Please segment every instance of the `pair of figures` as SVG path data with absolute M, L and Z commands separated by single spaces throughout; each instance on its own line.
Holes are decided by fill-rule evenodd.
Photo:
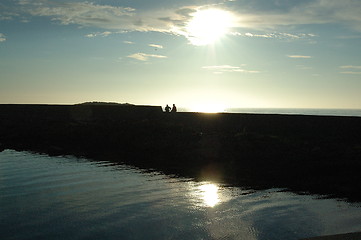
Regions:
M 167 104 L 165 108 L 165 112 L 167 113 L 172 112 L 177 112 L 177 109 L 174 103 L 172 108 Z

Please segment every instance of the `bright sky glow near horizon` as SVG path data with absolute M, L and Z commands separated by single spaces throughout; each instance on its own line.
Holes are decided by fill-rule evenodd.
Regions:
M 0 103 L 32 103 L 71 104 L 92 101 L 97 101 L 155 105 L 175 104 L 179 107 L 202 111 L 220 111 L 225 108 L 235 107 L 244 108 L 361 108 L 361 0 L 187 0 L 181 1 L 177 0 L 96 0 L 92 1 L 70 0 L 1 0 L 0 5 Z

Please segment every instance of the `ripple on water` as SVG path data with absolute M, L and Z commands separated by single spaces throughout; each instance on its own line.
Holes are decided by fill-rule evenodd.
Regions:
M 310 196 L 301 196 L 272 189 L 267 191 L 248 191 L 232 187 L 227 187 L 211 182 L 195 182 L 190 179 L 170 177 L 157 172 L 147 172 L 124 165 L 119 165 L 109 162 L 98 162 L 70 157 L 57 157 L 6 150 L 0 153 L 0 239 L 58 238 L 65 239 L 234 239 L 296 239 L 320 235 L 358 231 L 361 220 L 361 210 L 358 206 L 329 199 L 320 200 Z

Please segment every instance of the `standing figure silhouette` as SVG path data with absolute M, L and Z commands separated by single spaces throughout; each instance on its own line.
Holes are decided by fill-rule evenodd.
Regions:
M 171 111 L 173 113 L 177 112 L 177 109 L 174 103 Z
M 165 112 L 168 113 L 169 113 L 171 108 L 169 108 L 171 107 L 167 104 L 165 108 Z

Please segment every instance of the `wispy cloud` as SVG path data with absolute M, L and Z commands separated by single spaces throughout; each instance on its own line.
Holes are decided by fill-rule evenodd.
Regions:
M 10 2 L 12 1 L 1 1 L 0 4 L 0 21 L 8 21 L 20 18 L 21 19 L 23 19 L 23 16 L 17 11 L 13 9 L 13 5 Z M 9 3 L 11 4 L 8 4 Z
M 361 35 L 344 35 L 336 37 L 338 39 L 360 39 L 361 37 Z
M 3 21 L 3 20 L 12 20 L 14 16 L 15 16 L 9 13 L 3 13 L 0 15 L 0 21 Z M 17 15 L 15 15 L 17 17 Z
M 310 24 L 329 24 L 335 23 L 343 25 L 349 28 L 361 32 L 361 1 L 349 0 L 345 0 L 341 1 L 337 0 L 314 0 L 312 1 L 297 1 L 290 7 L 281 9 L 278 6 L 277 11 L 263 8 L 255 9 L 253 5 L 251 9 L 240 5 L 237 10 L 239 14 L 239 19 L 238 26 L 251 29 L 273 29 L 277 27 Z
M 312 58 L 312 56 L 298 55 L 288 55 L 286 56 L 290 58 L 301 59 L 308 59 Z
M 122 31 L 137 31 L 144 32 L 148 31 L 168 33 L 183 36 L 189 38 L 186 26 L 197 10 L 209 7 L 209 5 L 187 6 L 172 8 L 135 9 L 127 6 L 114 6 L 102 4 L 98 4 L 86 1 L 82 2 L 67 1 L 37 0 L 28 1 L 26 0 L 19 0 L 18 10 L 15 10 L 4 17 L 5 19 L 17 17 L 21 19 L 24 14 L 28 20 L 30 16 L 41 17 L 47 17 L 51 20 L 63 25 L 75 24 L 81 27 L 96 27 L 109 31 L 113 30 Z M 316 36 L 309 33 L 269 33 L 270 31 L 277 32 L 277 29 L 284 29 L 284 27 L 293 27 L 298 25 L 313 24 L 331 24 L 336 23 L 347 27 L 356 31 L 361 32 L 361 1 L 349 0 L 329 0 L 295 1 L 289 4 L 292 7 L 280 8 L 276 11 L 269 8 L 255 7 L 251 4 L 247 7 L 239 1 L 226 1 L 226 0 L 216 6 L 227 8 L 234 15 L 235 19 L 232 29 L 234 35 L 238 34 L 247 37 L 251 37 L 285 39 L 310 39 Z M 278 1 L 274 1 L 273 7 L 277 7 Z M 100 36 L 93 33 L 87 37 Z M 241 29 L 247 29 L 248 32 L 242 33 Z M 252 33 L 253 30 L 258 33 Z
M 132 54 L 126 57 L 131 58 L 141 61 L 148 61 L 150 57 L 151 58 L 167 58 L 167 56 L 161 55 L 150 54 L 142 53 L 134 53 L 136 54 Z
M 6 41 L 6 36 L 2 33 L 0 33 L 0 42 L 2 42 Z
M 108 31 L 104 31 L 106 32 L 101 32 L 93 33 L 85 35 L 86 37 L 91 38 L 99 36 L 106 37 L 112 34 L 112 32 Z
M 347 65 L 343 65 L 345 66 L 340 66 L 340 68 L 345 69 L 361 69 L 361 66 Z
M 106 32 L 99 32 L 87 34 L 86 37 L 91 38 L 101 36 L 105 37 L 111 34 L 103 34 L 108 32 L 115 33 L 122 33 L 134 31 L 143 32 L 159 32 L 172 34 L 187 37 L 186 25 L 192 17 L 192 15 L 200 6 L 190 6 L 175 8 L 164 8 L 136 9 L 124 6 L 116 6 L 101 4 L 85 1 L 81 2 L 73 1 L 35 0 L 30 1 L 26 0 L 18 0 L 17 8 L 13 10 L 12 16 L 18 16 L 19 20 L 23 16 L 30 20 L 32 16 L 35 17 L 45 17 L 52 21 L 62 25 L 77 25 L 81 27 L 93 27 L 106 30 Z
M 62 2 L 47 0 L 34 0 L 32 1 L 21 1 L 20 4 L 21 13 L 27 14 L 38 17 L 49 17 L 51 20 L 63 25 L 75 24 L 84 27 L 96 27 L 109 30 L 136 31 L 149 31 L 173 33 L 182 35 L 182 31 L 180 30 L 185 23 L 191 16 L 182 11 L 183 8 L 179 9 L 159 10 L 144 10 L 140 11 L 133 8 L 107 5 L 96 4 L 91 2 Z M 98 36 L 95 34 L 89 34 L 89 37 Z
M 164 47 L 162 45 L 154 44 L 148 44 L 148 46 L 161 49 Z
M 220 74 L 226 72 L 247 73 L 259 73 L 260 71 L 251 70 L 247 70 L 243 68 L 245 65 L 238 66 L 224 65 L 215 65 L 213 66 L 204 66 L 201 68 L 207 70 L 212 71 L 216 74 Z
M 130 41 L 123 41 L 123 43 L 128 44 L 134 44 L 134 42 Z
M 361 73 L 361 72 L 345 71 L 343 72 L 339 72 L 342 74 L 347 74 L 356 75 L 360 75 Z
M 40 16 L 51 17 L 52 21 L 57 21 L 61 24 L 65 25 L 72 24 L 76 24 L 84 26 L 93 26 L 110 29 L 117 28 L 117 21 L 123 20 L 129 23 L 128 19 L 134 14 L 135 9 L 130 8 L 126 7 L 118 7 L 106 5 L 98 5 L 93 3 L 87 2 L 55 2 L 44 0 L 40 1 L 36 0 L 31 2 L 24 2 L 23 5 L 26 9 L 27 12 L 34 16 Z
M 299 40 L 304 39 L 309 40 L 312 38 L 316 37 L 316 35 L 315 34 L 305 33 L 292 34 L 290 33 L 281 33 L 276 32 L 270 33 L 252 33 L 248 32 L 244 33 L 236 32 L 232 32 L 231 35 L 246 37 L 263 38 L 268 38 L 286 40 Z
M 341 69 L 347 69 L 350 71 L 343 71 L 339 73 L 344 74 L 359 75 L 361 74 L 361 72 L 355 71 L 352 70 L 361 70 L 361 66 L 349 65 L 343 65 L 345 66 L 340 66 Z

